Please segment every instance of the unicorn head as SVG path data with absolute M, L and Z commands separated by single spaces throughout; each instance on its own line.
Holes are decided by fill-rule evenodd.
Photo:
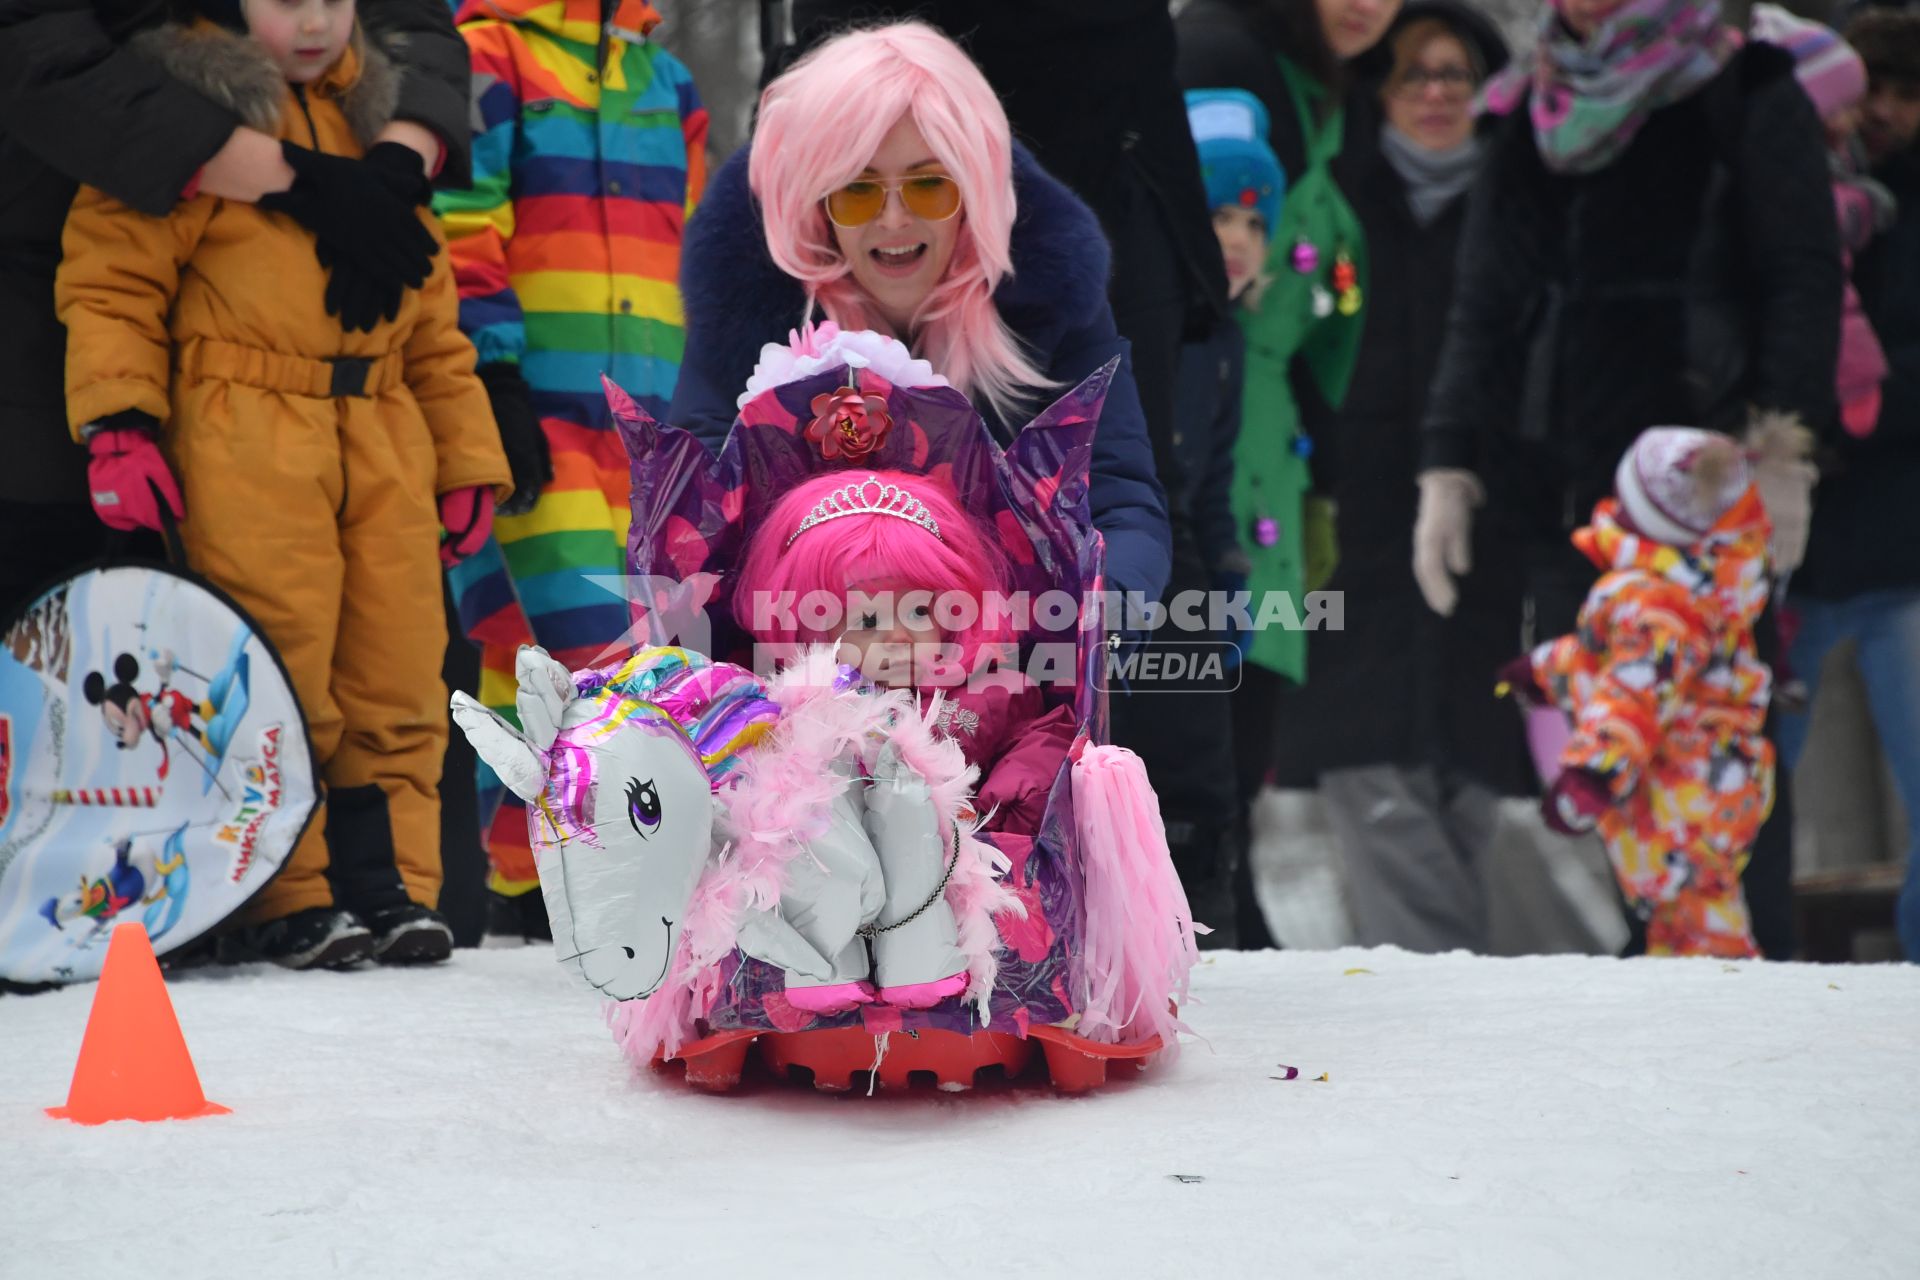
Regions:
M 525 647 L 517 659 L 519 730 L 463 693 L 452 696 L 454 720 L 507 787 L 528 803 L 530 836 L 559 959 L 596 991 L 615 1000 L 645 999 L 657 990 L 672 963 L 687 908 L 709 856 L 714 788 L 731 772 L 739 751 L 758 740 L 778 714 L 750 673 L 677 648 L 643 649 L 616 666 L 573 674 L 539 648 Z

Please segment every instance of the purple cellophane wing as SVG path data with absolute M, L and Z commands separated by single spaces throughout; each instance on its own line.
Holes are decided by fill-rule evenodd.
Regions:
M 1074 702 L 1084 741 L 1105 741 L 1104 632 L 1099 613 L 1105 544 L 1090 522 L 1088 495 L 1092 439 L 1117 360 L 1062 395 L 1002 449 L 966 398 L 952 387 L 898 388 L 872 372 L 838 366 L 756 395 L 742 408 L 717 458 L 687 431 L 657 423 L 609 381 L 607 391 L 615 422 L 632 460 L 632 520 L 628 543 L 629 573 L 640 578 L 702 584 L 690 597 L 705 603 L 714 658 L 750 664 L 750 641 L 731 620 L 732 588 L 748 536 L 778 497 L 817 472 L 888 470 L 936 476 L 996 532 L 1012 566 L 1014 590 L 1035 599 L 1051 591 L 1065 592 L 1080 604 L 1077 630 L 1055 633 L 1030 630 L 1022 644 L 1073 645 L 1071 663 L 1054 690 Z M 1074 1012 L 1069 983 L 1081 912 L 1082 873 L 1068 768 L 1062 768 L 1036 839 L 1002 842 L 1015 865 L 1009 879 L 1028 907 L 1028 918 L 999 920 L 1004 946 L 990 1029 L 1013 1032 L 1066 1021 Z M 964 1033 L 975 1029 L 970 1011 L 954 999 L 926 1012 L 877 1011 L 821 1017 L 793 1009 L 786 1001 L 781 971 L 737 952 L 721 965 L 721 993 L 705 1019 L 708 1027 L 791 1030 L 865 1024 L 872 1032 L 937 1028 Z M 855 377 L 862 394 L 883 396 L 895 425 L 873 453 L 856 463 L 826 459 L 804 433 L 814 397 L 852 384 Z M 657 590 L 632 604 L 638 623 L 665 597 L 690 593 Z M 637 634 L 667 641 L 644 625 Z

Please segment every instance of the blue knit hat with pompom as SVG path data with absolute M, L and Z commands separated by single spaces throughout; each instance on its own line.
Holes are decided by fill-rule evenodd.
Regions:
M 1252 209 L 1264 219 L 1269 237 L 1276 232 L 1287 183 L 1285 174 L 1267 142 L 1269 123 L 1266 109 L 1256 97 L 1240 89 L 1206 89 L 1190 91 L 1185 95 L 1190 127 L 1197 147 L 1210 208 L 1237 207 Z

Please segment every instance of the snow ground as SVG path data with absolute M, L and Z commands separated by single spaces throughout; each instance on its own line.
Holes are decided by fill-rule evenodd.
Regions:
M 698 1095 L 673 1076 L 632 1071 L 544 948 L 463 952 L 443 971 L 288 974 L 260 967 L 186 974 L 171 989 L 208 1094 L 234 1114 L 189 1122 L 85 1128 L 47 1118 L 40 1108 L 63 1101 L 92 989 L 0 1000 L 0 1275 L 10 1280 L 115 1278 L 665 1276 L 1517 1277 L 1841 1278 L 1920 1276 L 1920 967 L 1831 968 L 1567 957 L 1503 960 L 1366 951 L 1217 954 L 1198 973 L 1189 1018 L 1212 1044 L 1193 1044 L 1178 1062 L 1080 1099 L 1022 1086 L 969 1095 L 826 1096 L 765 1083 L 730 1098 Z

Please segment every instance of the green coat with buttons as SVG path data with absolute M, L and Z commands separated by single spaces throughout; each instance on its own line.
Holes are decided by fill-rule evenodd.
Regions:
M 1269 247 L 1266 288 L 1239 315 L 1246 342 L 1245 382 L 1231 502 L 1236 525 L 1251 564 L 1249 583 L 1256 617 L 1267 592 L 1287 592 L 1295 608 L 1280 615 L 1305 615 L 1304 501 L 1311 486 L 1307 441 L 1292 383 L 1297 368 L 1312 378 L 1319 393 L 1334 407 L 1344 399 L 1361 339 L 1367 266 L 1360 222 L 1333 180 L 1330 166 L 1342 146 L 1345 113 L 1339 107 L 1322 112 L 1322 89 L 1282 57 L 1281 66 L 1305 141 L 1304 171 L 1289 178 L 1286 201 Z M 1247 660 L 1298 682 L 1306 679 L 1306 633 L 1271 619 L 1255 632 Z M 1344 292 L 1336 288 L 1336 270 L 1350 263 L 1354 284 Z

